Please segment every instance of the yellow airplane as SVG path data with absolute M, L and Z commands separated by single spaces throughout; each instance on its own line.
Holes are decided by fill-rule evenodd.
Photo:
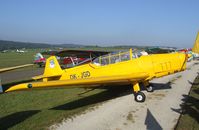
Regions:
M 136 53 L 131 49 L 126 52 L 121 52 L 113 54 L 109 54 L 99 57 L 95 59 L 91 62 L 83 65 L 76 66 L 72 68 L 65 69 L 61 69 L 61 68 L 55 56 L 52 56 L 47 59 L 44 74 L 33 78 L 37 80 L 40 79 L 43 81 L 39 81 L 30 83 L 25 83 L 13 86 L 6 90 L 5 92 L 13 91 L 18 90 L 26 90 L 34 88 L 59 87 L 92 87 L 117 84 L 121 85 L 126 84 L 132 85 L 135 95 L 135 100 L 138 102 L 145 102 L 145 96 L 143 92 L 141 92 L 139 84 L 142 83 L 146 88 L 148 92 L 153 90 L 152 86 L 149 85 L 149 81 L 154 78 L 158 78 L 167 75 L 182 71 L 186 69 L 186 63 L 187 57 L 185 54 L 179 53 L 161 54 L 143 55 Z

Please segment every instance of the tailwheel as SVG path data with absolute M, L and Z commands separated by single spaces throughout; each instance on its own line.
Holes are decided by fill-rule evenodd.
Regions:
M 147 92 L 153 92 L 154 90 L 151 84 L 150 85 L 146 87 Z
M 138 102 L 144 102 L 146 97 L 144 93 L 140 91 L 136 93 L 135 94 L 135 100 Z

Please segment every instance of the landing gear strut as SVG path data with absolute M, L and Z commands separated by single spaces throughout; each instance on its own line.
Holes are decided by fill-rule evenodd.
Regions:
M 135 97 L 135 101 L 140 102 L 144 102 L 146 97 L 144 93 L 140 91 L 140 88 L 139 83 L 134 83 L 133 85 L 133 89 L 135 93 L 134 95 Z

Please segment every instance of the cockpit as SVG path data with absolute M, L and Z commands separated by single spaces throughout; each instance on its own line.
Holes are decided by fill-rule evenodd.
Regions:
M 101 56 L 97 58 L 92 61 L 93 63 L 94 64 L 100 66 L 102 66 L 110 64 L 114 64 L 120 62 L 128 61 L 129 60 L 138 58 L 143 55 L 147 55 L 140 51 L 132 51 L 132 49 L 128 50 L 130 51 L 121 51 L 116 53 L 112 53 L 102 56 Z

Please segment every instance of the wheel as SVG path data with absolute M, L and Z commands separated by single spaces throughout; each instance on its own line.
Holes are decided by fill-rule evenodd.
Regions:
M 152 86 L 150 85 L 146 87 L 147 92 L 153 92 L 154 91 Z
M 139 92 L 135 93 L 135 100 L 138 102 L 144 102 L 146 97 L 144 93 L 142 92 Z

